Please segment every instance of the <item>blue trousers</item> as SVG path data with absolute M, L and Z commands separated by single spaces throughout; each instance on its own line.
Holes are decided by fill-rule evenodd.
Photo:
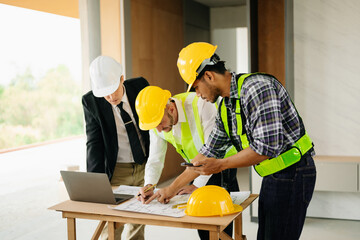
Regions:
M 294 240 L 299 239 L 302 231 L 306 215 L 307 208 L 309 204 L 313 194 L 316 178 L 316 169 L 313 159 L 309 152 L 302 157 L 300 161 L 289 167 L 272 175 L 269 175 L 263 178 L 262 184 L 259 197 L 259 207 L 258 211 L 259 223 L 257 238 L 259 240 Z

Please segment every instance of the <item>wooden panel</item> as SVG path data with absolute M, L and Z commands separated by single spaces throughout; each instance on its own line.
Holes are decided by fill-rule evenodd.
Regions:
M 118 62 L 122 63 L 121 54 L 121 31 L 120 8 L 120 0 L 100 0 L 100 14 L 101 46 L 101 54 L 112 57 L 118 61 Z
M 356 163 L 349 163 L 351 162 L 346 163 L 324 162 L 316 162 L 317 174 L 315 189 L 317 191 L 323 191 L 346 192 L 356 192 L 358 189 L 358 175 L 357 177 L 358 172 L 357 168 L 358 164 Z
M 169 90 L 174 95 L 185 91 L 185 85 L 178 72 L 176 64 L 179 53 L 183 46 L 183 25 L 182 0 L 175 0 L 171 1 L 163 0 L 133 0 L 131 3 L 131 23 L 132 45 L 132 77 L 142 76 L 148 80 L 150 84 Z M 160 181 L 166 180 L 175 176 L 184 170 L 179 163 L 183 160 L 172 147 L 168 147 L 165 165 Z
M 257 28 L 258 40 L 258 67 L 257 71 L 268 73 L 274 75 L 285 87 L 285 5 L 284 0 L 258 0 L 257 8 L 258 7 L 257 18 L 258 24 Z
M 184 13 L 184 45 L 186 46 L 191 43 L 196 42 L 211 42 L 210 31 L 210 9 L 209 7 L 199 3 L 192 0 L 183 0 L 184 7 L 183 5 Z
M 50 13 L 69 17 L 78 18 L 79 18 L 79 1 L 77 0 L 50 0 L 52 1 L 46 0 L 30 0 L 32 1 L 26 0 L 0 0 L 0 3 L 6 4 L 19 7 Z
M 185 36 L 188 37 L 187 28 L 190 26 L 200 29 L 207 30 L 210 32 L 210 8 L 198 2 L 191 0 L 185 0 L 183 1 L 184 7 L 184 21 L 186 26 L 185 27 Z M 225 28 L 223 27 L 211 26 L 214 28 Z
M 318 161 L 327 162 L 347 162 L 360 163 L 360 156 L 330 156 L 320 155 L 316 155 L 314 158 L 315 162 L 317 163 Z

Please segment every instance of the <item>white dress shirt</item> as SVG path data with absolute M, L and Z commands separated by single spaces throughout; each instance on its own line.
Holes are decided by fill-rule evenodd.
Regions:
M 167 147 L 167 141 L 163 139 L 154 132 L 154 130 L 150 130 L 150 148 L 149 157 L 145 169 L 145 185 L 150 184 L 156 184 L 160 178 L 164 165 L 165 158 Z M 199 99 L 198 104 L 197 102 L 202 128 L 204 132 L 204 141 L 206 142 L 209 136 L 211 131 L 215 125 L 215 117 L 217 113 L 217 110 L 214 104 L 204 101 L 206 100 Z M 178 122 L 172 127 L 172 132 L 177 143 L 181 144 L 181 122 L 185 122 L 186 120 L 185 114 L 183 109 L 181 100 L 173 98 L 175 102 L 178 114 Z M 201 175 L 195 179 L 193 184 L 197 187 L 205 186 L 211 175 Z
M 120 114 L 120 109 L 116 106 L 112 105 L 112 108 L 114 115 L 116 127 L 118 140 L 118 149 L 119 147 L 117 158 L 117 162 L 120 163 L 134 163 L 133 155 L 132 153 L 130 144 L 125 126 Z M 125 85 L 124 87 L 124 93 L 121 101 L 123 102 L 123 108 L 130 116 L 135 126 L 136 129 L 142 145 L 143 150 L 144 150 L 144 146 L 141 134 L 136 123 L 126 94 Z

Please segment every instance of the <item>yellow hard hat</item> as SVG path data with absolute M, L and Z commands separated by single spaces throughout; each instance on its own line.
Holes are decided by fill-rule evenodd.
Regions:
M 135 106 L 139 119 L 139 125 L 140 129 L 145 130 L 149 130 L 157 127 L 160 123 L 163 117 L 165 108 L 168 100 L 171 96 L 171 94 L 168 90 L 164 90 L 159 87 L 155 86 L 148 86 L 140 91 L 136 99 Z
M 184 48 L 180 51 L 177 63 L 178 68 L 181 76 L 186 83 L 189 84 L 188 91 L 189 91 L 197 77 L 206 65 L 212 62 L 208 61 L 204 62 L 204 60 L 209 59 L 213 56 L 217 47 L 211 44 L 203 42 L 196 42 L 190 44 Z
M 212 185 L 207 185 L 197 189 L 190 195 L 185 212 L 188 216 L 221 216 L 243 211 L 243 208 L 239 205 L 233 204 L 232 200 L 229 193 L 223 188 L 218 186 Z

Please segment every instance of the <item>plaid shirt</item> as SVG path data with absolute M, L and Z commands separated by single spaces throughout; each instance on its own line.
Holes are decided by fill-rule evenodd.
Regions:
M 287 149 L 301 137 L 301 127 L 304 131 L 304 127 L 290 98 L 287 92 L 280 82 L 271 76 L 263 74 L 258 74 L 249 76 L 243 83 L 240 94 L 240 102 L 242 110 L 245 116 L 245 129 L 249 143 L 250 148 L 260 155 L 265 155 L 271 157 L 275 157 L 279 155 Z M 216 126 L 212 131 L 206 143 L 199 152 L 208 157 L 223 158 L 226 150 L 232 143 L 230 139 L 225 131 L 223 123 L 220 119 L 220 110 L 216 118 Z M 238 149 L 242 149 L 240 136 L 237 133 L 237 122 L 233 104 L 235 99 L 238 99 L 238 89 L 236 75 L 232 73 L 230 92 L 230 97 L 224 98 L 226 108 L 231 109 L 228 113 L 228 123 L 231 124 L 230 131 L 234 144 L 236 144 Z

